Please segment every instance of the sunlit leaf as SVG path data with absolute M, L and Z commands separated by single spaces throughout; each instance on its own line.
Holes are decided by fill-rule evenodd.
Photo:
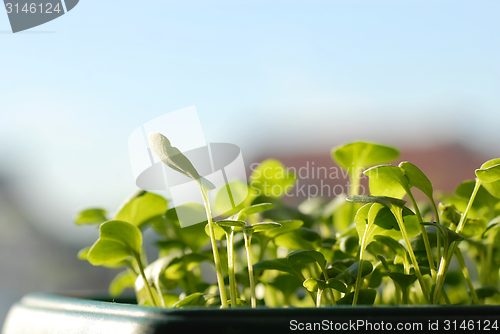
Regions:
M 478 190 L 475 198 L 473 203 L 473 207 L 478 208 L 483 206 L 492 207 L 500 201 L 490 194 L 482 184 Z M 473 180 L 468 180 L 461 183 L 455 190 L 456 195 L 468 200 L 471 196 L 473 192 L 476 182 Z
M 476 174 L 477 178 L 481 180 L 484 187 L 496 198 L 500 198 L 500 182 L 499 178 L 500 162 L 500 158 L 496 158 L 498 159 L 493 159 L 486 162 L 482 165 L 480 169 L 476 170 Z
M 401 244 L 395 240 L 393 238 L 381 235 L 378 235 L 374 237 L 377 241 L 382 243 L 386 245 L 398 256 L 405 258 L 407 257 L 407 252 L 405 247 Z
M 334 289 L 343 293 L 345 293 L 347 292 L 347 288 L 345 284 L 339 280 L 335 278 L 330 278 L 326 283 L 326 287 Z
M 455 205 L 451 204 L 446 204 L 440 203 L 439 206 L 439 213 L 442 218 L 442 221 L 447 223 L 451 223 L 457 225 L 459 223 L 461 216 L 460 212 L 456 209 Z
M 482 239 L 486 238 L 491 230 L 494 229 L 499 228 L 500 226 L 500 216 L 498 216 L 496 217 L 488 223 L 488 224 L 481 236 Z
M 114 298 L 118 297 L 122 294 L 125 289 L 129 288 L 133 288 L 137 275 L 129 270 L 127 270 L 119 273 L 111 282 L 109 288 L 109 292 L 110 296 Z
M 84 210 L 78 212 L 74 220 L 77 225 L 98 224 L 100 224 L 108 220 L 106 217 L 106 210 L 98 208 L 93 208 Z
M 186 271 L 192 271 L 196 267 L 198 267 L 201 262 L 206 261 L 210 261 L 212 258 L 202 254 L 194 253 L 189 253 L 175 258 L 171 260 L 165 268 L 164 274 L 166 278 L 173 279 L 180 279 L 185 277 Z
M 89 249 L 90 251 L 91 246 L 89 246 L 82 249 L 78 252 L 77 257 L 80 260 L 87 260 Z
M 215 297 L 214 295 L 209 295 L 197 292 L 192 294 L 188 296 L 176 303 L 172 305 L 172 307 L 177 308 L 181 308 L 195 306 L 203 306 L 211 299 Z
M 287 296 L 290 296 L 294 294 L 297 290 L 298 289 L 303 286 L 302 284 L 302 280 L 297 277 L 298 276 L 286 274 L 281 274 L 274 278 L 274 280 L 268 284 L 273 286 L 277 288 L 281 291 Z
M 389 207 L 392 205 L 403 208 L 402 207 L 406 204 L 406 201 L 396 198 L 389 197 L 385 196 L 379 196 L 361 195 L 357 195 L 355 196 L 351 196 L 347 197 L 347 201 L 361 203 L 378 203 L 383 205 Z
M 346 283 L 349 285 L 353 284 L 356 280 L 360 264 L 359 260 L 358 262 L 356 262 L 347 269 L 344 273 L 346 279 Z M 369 274 L 373 271 L 373 266 L 370 261 L 364 260 L 362 262 L 361 273 L 361 277 L 364 277 Z
M 161 196 L 145 191 L 141 191 L 133 198 L 124 204 L 116 215 L 115 220 L 120 220 L 128 222 L 140 228 L 147 222 L 154 217 L 164 215 L 166 212 L 168 207 L 167 200 Z
M 440 231 L 448 244 L 454 241 L 459 241 L 464 239 L 465 238 L 461 235 L 439 224 L 428 222 L 423 222 L 422 225 L 438 227 Z
M 274 243 L 279 247 L 283 247 L 294 250 L 315 250 L 321 247 L 321 236 L 316 231 L 302 227 L 292 231 L 278 236 L 274 239 Z
M 293 268 L 291 264 L 289 263 L 287 258 L 276 258 L 278 259 L 267 260 L 263 260 L 258 262 L 253 265 L 253 269 L 256 271 L 261 270 L 275 270 L 285 272 L 296 276 L 298 275 L 297 270 Z
M 232 230 L 239 230 L 246 226 L 246 224 L 244 221 L 226 220 L 221 220 L 214 223 L 216 224 L 220 227 L 227 233 L 231 233 Z
M 114 220 L 103 223 L 100 227 L 100 236 L 99 238 L 89 251 L 88 256 L 89 262 L 94 265 L 100 265 L 108 263 L 115 263 L 123 260 L 131 256 L 137 257 L 141 253 L 142 235 L 140 231 L 136 226 L 124 221 Z
M 296 182 L 296 177 L 293 172 L 288 171 L 284 165 L 280 161 L 273 159 L 269 159 L 260 163 L 258 167 L 254 169 L 249 178 L 249 183 L 252 188 L 259 190 L 260 195 L 273 198 L 280 198 L 282 197 L 293 188 L 293 186 Z
M 417 278 L 418 277 L 414 274 L 405 274 L 397 272 L 389 272 L 389 275 L 391 279 L 398 283 L 401 288 L 404 289 L 408 288 Z
M 247 216 L 265 211 L 269 210 L 275 207 L 275 205 L 271 203 L 262 203 L 250 206 L 243 209 L 237 214 L 236 219 L 237 220 L 245 221 L 247 217 Z
M 326 262 L 325 258 L 323 254 L 319 252 L 310 250 L 299 250 L 301 251 L 296 251 L 289 254 L 287 256 L 288 261 L 293 265 L 305 265 L 313 262 L 317 262 L 322 269 L 325 269 Z
M 303 282 L 303 286 L 309 291 L 311 292 L 315 292 L 319 289 L 323 290 L 324 288 L 324 283 L 321 287 L 319 280 L 312 278 L 308 278 Z
M 374 143 L 364 142 L 355 142 L 337 146 L 332 149 L 332 158 L 338 165 L 346 170 L 364 168 L 380 164 L 389 162 L 395 159 L 399 156 L 399 151 L 394 148 L 387 146 Z
M 425 174 L 415 165 L 409 162 L 404 161 L 399 164 L 399 167 L 403 169 L 404 173 L 407 178 L 409 182 L 409 187 L 415 187 L 422 191 L 428 198 L 433 198 L 433 187 L 431 182 Z
M 225 230 L 221 227 L 215 224 L 213 226 L 215 237 L 216 240 L 222 240 L 225 236 Z M 207 236 L 210 236 L 209 227 L 209 226 L 207 223 L 204 228 Z
M 409 188 L 408 180 L 404 173 L 403 169 L 399 167 L 390 165 L 381 165 L 370 168 L 363 172 L 365 175 L 369 176 L 369 183 L 370 193 L 374 196 L 383 196 L 395 198 L 403 198 Z
M 282 234 L 290 232 L 298 229 L 303 226 L 303 222 L 302 221 L 294 220 L 291 220 L 287 221 L 281 221 L 277 222 L 282 226 L 279 228 L 267 231 L 265 233 L 266 236 L 272 239 Z

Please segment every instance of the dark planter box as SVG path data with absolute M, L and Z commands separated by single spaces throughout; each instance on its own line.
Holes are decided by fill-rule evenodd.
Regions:
M 90 333 L 94 334 L 127 333 L 196 333 L 285 333 L 301 331 L 314 332 L 330 331 L 335 332 L 361 332 L 402 331 L 419 333 L 449 331 L 474 331 L 482 330 L 498 331 L 500 324 L 500 306 L 417 306 L 399 307 L 383 306 L 367 307 L 363 306 L 351 307 L 347 306 L 315 308 L 260 308 L 256 309 L 242 308 L 221 310 L 209 308 L 171 309 L 151 308 L 134 305 L 68 297 L 52 294 L 29 294 L 11 308 L 3 329 L 3 334 L 26 334 L 49 333 L 53 334 Z

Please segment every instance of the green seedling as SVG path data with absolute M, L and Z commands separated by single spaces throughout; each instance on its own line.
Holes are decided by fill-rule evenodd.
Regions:
M 174 170 L 188 177 L 196 182 L 201 192 L 207 216 L 214 259 L 214 263 L 216 268 L 217 279 L 221 298 L 222 307 L 224 308 L 228 307 L 226 293 L 217 245 L 214 232 L 214 225 L 212 219 L 208 195 L 208 191 L 214 189 L 215 186 L 199 174 L 189 160 L 176 148 L 171 146 L 170 142 L 164 135 L 157 133 L 149 133 L 149 142 L 151 147 L 154 152 L 163 163 Z
M 224 202 L 224 196 L 215 193 L 213 220 L 208 193 L 215 187 L 196 171 L 190 161 L 161 134 L 153 133 L 149 136 L 152 150 L 164 164 L 194 181 L 202 196 L 203 204 L 189 203 L 171 208 L 169 201 L 154 193 L 140 190 L 128 197 L 113 216 L 103 208 L 93 207 L 80 211 L 75 217 L 75 224 L 99 226 L 99 238 L 92 246 L 83 248 L 77 257 L 96 265 L 121 269 L 109 286 L 110 297 L 117 298 L 130 288 L 134 290 L 139 305 L 170 308 L 211 307 L 235 307 L 264 305 L 270 307 L 334 307 L 338 305 L 429 304 L 500 304 L 500 159 L 489 160 L 475 171 L 476 180 L 467 180 L 458 185 L 454 194 L 437 194 L 429 178 L 415 165 L 405 161 L 396 166 L 384 165 L 399 156 L 397 149 L 373 143 L 357 142 L 335 147 L 332 151 L 333 158 L 349 178 L 350 196 L 342 195 L 332 200 L 316 198 L 296 206 L 285 204 L 284 198 L 298 178 L 277 160 L 266 160 L 252 172 L 248 182 L 230 181 L 228 186 L 235 197 L 248 192 L 247 197 L 236 207 Z M 145 254 L 142 233 L 148 229 L 156 234 L 157 258 L 149 264 Z M 182 212 L 206 216 L 206 222 L 182 228 L 179 221 Z M 370 194 L 359 194 L 362 172 L 368 177 Z M 206 282 L 207 271 L 215 271 L 216 283 Z M 415 189 L 425 195 L 423 202 L 417 202 Z
M 252 235 L 255 233 L 269 231 L 281 227 L 280 223 L 266 222 L 258 223 L 246 226 L 243 230 L 244 233 L 245 247 L 247 258 L 248 271 L 250 284 L 251 296 L 251 304 L 252 308 L 256 308 L 256 302 L 255 287 L 253 267 L 253 263 L 251 249 L 251 243 Z

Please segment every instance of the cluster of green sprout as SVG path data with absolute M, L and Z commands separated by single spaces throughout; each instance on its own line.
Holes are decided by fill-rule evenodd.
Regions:
M 167 199 L 151 192 L 140 191 L 127 199 L 112 220 L 108 220 L 105 209 L 92 208 L 78 212 L 76 224 L 100 224 L 100 238 L 91 246 L 80 251 L 78 258 L 88 260 L 91 264 L 123 269 L 110 284 L 109 294 L 113 297 L 119 297 L 126 288 L 134 288 L 139 305 L 165 307 L 211 306 L 216 307 L 264 306 L 271 307 L 319 307 L 323 305 L 489 304 L 498 304 L 500 297 L 498 292 L 500 261 L 500 159 L 489 160 L 475 171 L 475 180 L 466 181 L 456 187 L 455 194 L 441 194 L 437 205 L 432 183 L 418 167 L 408 162 L 402 162 L 398 166 L 386 164 L 398 158 L 399 152 L 392 147 L 366 142 L 349 143 L 332 149 L 332 159 L 349 174 L 349 194 L 338 196 L 329 202 L 321 198 L 309 199 L 296 208 L 283 203 L 282 198 L 261 190 L 263 185 L 288 189 L 298 180 L 279 161 L 270 159 L 263 162 L 252 172 L 247 183 L 232 184 L 231 189 L 240 188 L 249 191 L 246 199 L 235 208 L 227 208 L 225 218 L 214 222 L 211 213 L 208 193 L 215 187 L 200 175 L 186 157 L 161 134 L 152 133 L 149 138 L 152 149 L 164 164 L 195 181 L 206 205 L 186 204 L 184 210 L 205 210 L 207 220 L 203 223 L 181 228 L 175 208 L 169 208 Z M 151 227 L 158 235 L 158 259 L 148 265 L 140 231 Z M 364 174 L 368 177 L 370 195 L 359 195 L 360 181 Z M 217 284 L 205 282 L 213 270 L 202 262 L 214 264 Z M 417 203 L 414 196 L 416 192 L 427 200 Z

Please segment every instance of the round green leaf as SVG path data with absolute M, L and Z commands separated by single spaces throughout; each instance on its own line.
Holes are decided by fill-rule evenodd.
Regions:
M 361 168 L 365 168 L 379 164 L 386 163 L 395 159 L 399 156 L 399 151 L 392 147 L 387 146 L 374 143 L 360 141 L 337 146 L 332 149 L 332 158 L 338 165 L 346 170 L 352 168 L 356 169 Z
M 409 287 L 417 278 L 418 277 L 414 274 L 409 274 L 409 275 L 397 272 L 390 272 L 389 274 L 390 278 L 394 281 L 403 289 L 405 289 Z
M 481 166 L 481 169 L 476 170 L 476 176 L 483 182 L 482 184 L 495 198 L 500 198 L 500 181 L 498 178 L 500 161 L 500 157 L 496 159 L 493 159 L 486 162 Z
M 253 265 L 253 269 L 256 271 L 261 270 L 275 270 L 284 272 L 300 277 L 300 276 L 297 271 L 293 268 L 286 258 L 278 258 L 276 259 L 268 260 L 264 260 L 260 261 Z
M 137 275 L 129 270 L 127 270 L 119 273 L 111 282 L 109 288 L 109 293 L 112 298 L 115 298 L 120 296 L 126 288 L 133 288 Z
M 255 168 L 250 176 L 249 181 L 250 187 L 258 190 L 259 195 L 274 198 L 280 198 L 290 191 L 296 182 L 296 178 L 294 173 L 288 171 L 282 163 L 274 159 L 269 159 L 264 161 L 256 168 Z
M 113 220 L 103 223 L 100 227 L 100 237 L 89 250 L 88 257 L 89 262 L 94 265 L 99 265 L 118 262 L 123 260 L 130 256 L 137 256 L 141 253 L 142 239 L 141 231 L 135 226 L 125 221 Z
M 345 284 L 339 280 L 335 278 L 330 278 L 326 283 L 326 287 L 334 289 L 343 293 L 347 293 L 347 288 Z
M 370 193 L 375 196 L 384 196 L 396 198 L 403 198 L 409 188 L 408 180 L 404 173 L 403 169 L 399 167 L 390 165 L 381 165 L 379 166 L 373 167 L 363 172 L 365 175 L 369 176 L 369 183 Z
M 101 224 L 107 220 L 106 216 L 106 212 L 104 209 L 96 208 L 93 208 L 89 209 L 83 210 L 77 213 L 77 215 L 74 220 L 77 225 L 97 224 Z
M 180 308 L 196 306 L 204 306 L 207 302 L 208 300 L 213 298 L 215 296 L 211 295 L 207 295 L 202 293 L 197 292 L 190 295 L 172 305 L 173 308 Z
M 461 235 L 439 224 L 434 223 L 430 222 L 423 222 L 422 225 L 438 227 L 440 231 L 448 244 L 454 241 L 459 241 L 464 239 L 465 238 Z
M 216 224 L 213 224 L 213 227 L 216 241 L 217 240 L 222 240 L 226 233 L 224 229 Z M 207 223 L 204 228 L 207 236 L 210 236 L 209 226 Z
M 89 246 L 82 249 L 78 252 L 77 257 L 80 260 L 87 260 L 89 249 L 90 251 L 91 246 Z
M 95 266 L 100 265 L 104 265 L 117 263 L 122 261 L 133 255 L 133 253 L 130 248 L 126 247 L 123 243 L 107 239 L 98 239 L 89 251 L 88 256 L 88 260 L 91 264 Z
M 166 213 L 168 206 L 166 199 L 156 194 L 144 191 L 141 191 L 134 197 L 124 204 L 116 215 L 115 220 L 120 220 L 128 222 L 140 228 L 145 225 L 146 222 L 154 217 L 163 215 Z
M 291 220 L 287 221 L 282 221 L 276 222 L 281 225 L 281 227 L 276 229 L 270 230 L 265 232 L 265 235 L 269 238 L 274 238 L 282 234 L 290 232 L 299 228 L 302 227 L 303 223 L 302 221 L 296 220 Z
M 310 292 L 315 292 L 320 288 L 317 280 L 313 278 L 308 278 L 303 282 L 303 286 Z
M 406 203 L 406 201 L 396 198 L 389 197 L 385 196 L 379 196 L 361 195 L 358 195 L 354 196 L 350 196 L 346 198 L 347 201 L 361 203 L 377 203 L 381 204 L 390 208 L 391 206 L 392 205 L 403 208 Z
M 315 250 L 321 247 L 321 236 L 315 231 L 304 227 L 300 227 L 300 228 L 290 232 L 282 234 L 274 238 L 274 242 L 277 246 L 295 250 Z
M 488 183 L 495 182 L 500 180 L 500 159 L 495 159 L 490 162 L 484 163 L 481 169 L 477 169 L 475 172 L 476 176 L 483 182 Z M 495 163 L 494 166 L 490 164 Z
M 491 195 L 486 189 L 482 183 L 477 192 L 473 203 L 473 207 L 477 209 L 484 206 L 491 207 L 498 203 L 499 199 Z M 475 187 L 476 181 L 474 180 L 468 180 L 461 183 L 455 190 L 455 194 L 460 197 L 468 200 L 471 196 Z
M 275 207 L 275 205 L 270 203 L 260 203 L 262 204 L 258 204 L 247 207 L 241 210 L 237 215 L 236 221 L 237 220 L 245 221 L 247 216 L 265 211 L 269 210 Z
M 425 174 L 415 165 L 409 162 L 404 161 L 399 164 L 399 167 L 403 169 L 404 173 L 407 178 L 409 182 L 410 187 L 415 187 L 422 191 L 428 198 L 433 198 L 433 187 L 431 182 Z
M 227 233 L 229 233 L 234 229 L 238 230 L 246 226 L 246 224 L 244 221 L 230 220 L 221 220 L 214 223 L 216 224 L 222 228 Z
M 291 253 L 286 256 L 291 265 L 303 265 L 308 264 L 313 262 L 317 262 L 323 270 L 325 268 L 326 262 L 324 255 L 320 252 L 308 250 L 300 250 Z
M 390 237 L 385 236 L 381 235 L 377 235 L 374 239 L 386 245 L 397 255 L 403 258 L 407 258 L 407 252 L 405 247 L 397 241 Z
M 353 284 L 356 280 L 360 264 L 359 260 L 358 262 L 356 262 L 344 271 L 345 279 L 346 277 L 346 282 L 349 285 Z M 373 271 L 373 266 L 370 261 L 364 260 L 362 262 L 361 273 L 361 277 L 364 277 L 369 274 Z
M 251 231 L 255 233 L 276 229 L 281 227 L 281 224 L 274 222 L 259 222 L 261 223 L 256 223 L 245 227 L 245 231 Z

